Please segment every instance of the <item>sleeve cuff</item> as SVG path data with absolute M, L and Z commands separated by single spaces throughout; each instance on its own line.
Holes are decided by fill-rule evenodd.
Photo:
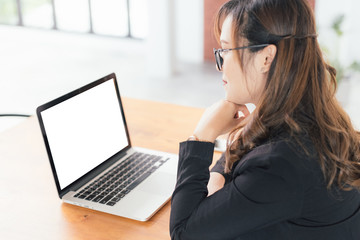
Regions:
M 180 154 L 185 152 L 190 153 L 193 155 L 198 156 L 202 158 L 211 158 L 212 160 L 215 144 L 210 142 L 196 141 L 185 141 L 180 143 Z
M 186 162 L 185 166 L 186 165 L 190 165 L 193 166 L 194 164 L 198 167 L 202 166 L 203 167 L 207 166 L 207 168 L 211 165 L 213 157 L 214 149 L 214 143 L 197 141 L 185 141 L 180 143 L 179 154 L 179 167 L 185 165 L 182 165 Z M 195 159 L 201 159 L 201 161 L 196 161 L 197 163 L 193 162 L 194 160 Z

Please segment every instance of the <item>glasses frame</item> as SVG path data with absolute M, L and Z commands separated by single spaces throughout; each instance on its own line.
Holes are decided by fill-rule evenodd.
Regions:
M 253 45 L 240 47 L 227 49 L 219 49 L 213 48 L 216 64 L 219 71 L 222 71 L 223 61 L 224 63 L 223 57 L 221 55 L 222 53 L 231 51 L 236 50 L 238 50 L 250 48 L 256 48 L 265 47 L 271 44 L 260 44 L 258 45 Z

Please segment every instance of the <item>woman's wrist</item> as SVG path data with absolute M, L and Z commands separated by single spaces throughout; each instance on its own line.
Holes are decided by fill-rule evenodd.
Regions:
M 213 137 L 200 134 L 195 133 L 189 137 L 188 140 L 189 141 L 194 141 L 209 142 L 214 143 L 216 138 Z

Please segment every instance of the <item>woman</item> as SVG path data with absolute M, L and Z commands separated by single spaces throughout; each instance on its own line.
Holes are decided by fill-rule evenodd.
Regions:
M 212 239 L 309 240 L 313 239 L 340 240 L 360 240 L 360 134 L 354 130 L 349 118 L 339 105 L 334 96 L 336 87 L 335 70 L 324 62 L 317 40 L 314 16 L 306 0 L 231 0 L 221 7 L 216 19 L 215 28 L 220 38 L 222 49 L 214 50 L 218 70 L 222 72 L 226 98 L 207 109 L 190 138 L 180 144 L 178 178 L 171 205 L 170 230 L 172 239 Z M 215 138 L 229 132 L 227 152 L 217 163 L 210 173 L 208 169 L 212 161 Z M 244 103 L 254 103 L 257 107 L 250 115 Z

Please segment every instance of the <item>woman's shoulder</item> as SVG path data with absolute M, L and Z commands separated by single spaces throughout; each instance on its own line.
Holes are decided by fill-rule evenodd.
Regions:
M 317 159 L 317 153 L 308 134 L 305 133 L 300 135 L 295 136 L 285 132 L 283 132 L 275 136 L 267 139 L 249 152 L 240 160 L 235 169 L 239 170 L 253 167 L 272 168 L 285 168 L 289 170 L 300 172 L 306 170 L 310 170 L 312 171 L 319 166 Z
M 246 155 L 260 155 L 262 154 L 274 156 L 293 155 L 296 157 L 303 158 L 316 157 L 316 152 L 312 141 L 308 133 L 293 134 L 286 132 L 281 132 L 274 136 L 268 138 L 264 140 L 253 149 Z
M 237 179 L 241 179 L 241 182 L 246 182 L 246 185 L 253 186 L 251 185 L 262 186 L 260 189 L 268 188 L 276 192 L 279 190 L 284 194 L 288 192 L 296 192 L 302 195 L 311 183 L 322 177 L 320 167 L 313 167 L 317 164 L 316 158 L 306 153 L 310 143 L 306 137 L 296 139 L 289 135 L 284 135 L 284 134 L 275 138 L 271 138 L 259 145 L 243 156 L 241 160 L 237 162 L 233 169 L 231 177 L 234 182 Z M 303 147 L 299 145 L 304 145 Z

